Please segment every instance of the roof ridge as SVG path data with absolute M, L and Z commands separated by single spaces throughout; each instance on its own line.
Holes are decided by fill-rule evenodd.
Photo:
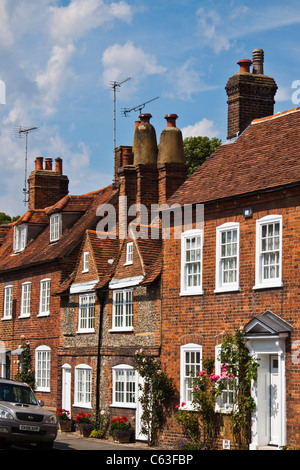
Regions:
M 296 107 L 298 108 L 293 108 L 289 110 L 274 114 L 274 115 L 267 116 L 265 117 L 252 120 L 251 125 L 257 124 L 262 122 L 269 121 L 286 116 L 287 115 L 295 113 L 300 111 L 300 107 Z

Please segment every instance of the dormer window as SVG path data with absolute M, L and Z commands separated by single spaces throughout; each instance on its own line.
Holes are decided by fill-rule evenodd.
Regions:
M 87 251 L 83 253 L 83 271 L 81 272 L 88 272 L 89 270 L 89 252 Z
M 126 265 L 134 263 L 133 262 L 133 242 L 128 242 L 126 246 Z
M 28 230 L 27 229 L 27 225 L 23 225 L 15 226 L 14 231 L 14 251 L 17 252 L 23 251 L 25 247 L 27 242 L 27 234 Z
M 62 228 L 61 219 L 61 215 L 59 214 L 55 214 L 50 217 L 50 242 L 54 242 L 58 240 L 60 238 L 61 234 L 61 226 Z

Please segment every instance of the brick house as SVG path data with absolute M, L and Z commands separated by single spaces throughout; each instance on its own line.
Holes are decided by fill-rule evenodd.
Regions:
M 187 369 L 200 370 L 204 359 L 208 357 L 215 359 L 216 374 L 218 371 L 218 355 L 224 332 L 234 333 L 238 328 L 243 330 L 250 353 L 259 357 L 258 380 L 252 390 L 256 403 L 256 410 L 253 416 L 250 450 L 270 445 L 278 447 L 286 445 L 299 449 L 299 361 L 297 351 L 300 338 L 299 279 L 300 243 L 299 229 L 300 225 L 300 108 L 273 115 L 274 96 L 277 88 L 273 79 L 263 74 L 263 52 L 255 49 L 253 57 L 253 73 L 250 69 L 251 61 L 239 61 L 240 71 L 228 80 L 226 87 L 228 95 L 228 140 L 168 199 L 168 204 L 188 205 L 193 208 L 193 224 L 181 233 L 180 239 L 171 235 L 163 244 L 162 297 L 162 346 L 161 357 L 168 373 L 175 379 L 179 393 L 178 400 L 185 402 L 187 408 L 191 406 L 191 394 Z M 172 440 L 181 433 L 171 417 L 163 437 L 164 443 Z M 229 393 L 224 395 L 220 411 L 230 410 L 231 402 Z M 204 219 L 195 218 L 198 205 L 203 209 Z M 231 439 L 225 433 L 224 439 Z
M 160 222 L 156 227 L 155 238 L 150 237 L 151 221 L 148 217 L 152 208 L 164 203 L 186 178 L 186 166 L 184 161 L 182 135 L 180 130 L 175 127 L 176 115 L 167 115 L 167 128 L 161 133 L 159 153 L 156 138 L 156 131 L 150 123 L 151 114 L 140 115 L 140 120 L 136 124 L 133 147 L 117 147 L 115 155 L 115 185 L 118 191 L 118 202 L 113 210 L 112 224 L 108 218 L 93 229 L 86 231 L 74 272 L 60 287 L 56 294 L 61 296 L 62 314 L 62 341 L 60 349 L 58 374 L 62 371 L 61 385 L 62 407 L 72 410 L 73 416 L 83 410 L 108 410 L 111 418 L 125 414 L 135 427 L 136 439 L 144 439 L 140 430 L 139 378 L 134 369 L 134 357 L 137 349 L 142 348 L 152 355 L 159 356 L 161 347 L 161 251 Z M 153 218 L 158 215 L 153 209 Z M 107 232 L 103 232 L 106 223 Z
M 68 194 L 68 177 L 62 174 L 62 161 L 59 157 L 53 170 L 51 159 L 46 159 L 44 167 L 42 157 L 37 157 L 35 167 L 29 177 L 29 197 L 28 210 L 15 222 L 4 227 L 1 233 L 5 232 L 5 236 L 1 239 L 0 286 L 1 321 L 0 326 L 0 365 L 1 376 L 14 378 L 19 368 L 19 356 L 22 352 L 19 347 L 22 336 L 29 342 L 33 366 L 35 371 L 37 397 L 43 400 L 48 408 L 55 411 L 59 405 L 57 376 L 58 364 L 58 350 L 61 340 L 61 323 L 60 298 L 56 292 L 73 271 L 77 261 L 80 245 L 86 230 L 97 221 L 96 208 L 102 203 L 111 203 L 117 191 L 110 186 L 98 191 L 80 196 L 72 196 Z

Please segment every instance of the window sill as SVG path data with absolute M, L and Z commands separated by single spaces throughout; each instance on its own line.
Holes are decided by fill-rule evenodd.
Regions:
M 37 316 L 37 318 L 44 317 L 49 317 L 50 316 L 50 312 L 46 313 L 39 313 Z
M 73 405 L 71 406 L 76 407 L 87 409 L 92 409 L 92 408 L 91 404 L 77 403 L 73 403 Z
M 204 295 L 204 291 L 202 289 L 198 291 L 180 291 L 179 295 L 182 296 L 189 296 Z
M 134 403 L 129 404 L 127 403 L 113 403 L 109 405 L 112 408 L 121 408 L 136 409 L 136 404 Z
M 12 320 L 12 316 L 8 317 L 2 317 L 1 320 L 4 321 L 8 320 Z
M 227 293 L 236 292 L 240 292 L 240 287 L 238 286 L 231 286 L 233 287 L 227 286 L 229 287 L 217 287 L 214 291 L 214 293 Z
M 134 331 L 134 328 L 132 327 L 130 328 L 122 328 L 118 329 L 114 328 L 108 330 L 109 333 L 130 333 Z
M 30 318 L 30 314 L 26 314 L 28 315 L 19 315 L 19 317 L 17 318 L 21 319 Z
M 77 329 L 76 334 L 95 333 L 95 329 L 93 327 L 92 329 L 88 329 L 78 330 Z
M 268 289 L 277 288 L 281 288 L 283 287 L 283 283 L 281 282 L 277 282 L 279 283 L 275 283 L 257 284 L 253 286 L 253 290 L 259 290 Z

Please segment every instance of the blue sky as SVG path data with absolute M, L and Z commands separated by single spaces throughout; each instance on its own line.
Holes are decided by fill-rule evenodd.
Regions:
M 5 101 L 0 93 L 0 211 L 14 216 L 27 210 L 23 203 L 25 156 L 25 140 L 18 137 L 17 129 L 35 126 L 39 129 L 28 136 L 28 175 L 33 168 L 35 156 L 63 157 L 64 173 L 70 177 L 70 194 L 80 194 L 98 189 L 111 183 L 113 166 L 113 93 L 110 83 L 132 78 L 118 87 L 116 106 L 116 145 L 132 145 L 134 124 L 139 114 L 133 111 L 124 116 L 123 109 L 130 109 L 158 97 L 146 105 L 142 112 L 151 113 L 158 140 L 161 132 L 166 126 L 165 114 L 178 113 L 177 126 L 182 129 L 184 136 L 197 135 L 217 136 L 225 142 L 227 126 L 227 99 L 225 88 L 228 78 L 238 71 L 237 60 L 251 57 L 254 48 L 263 48 L 265 55 L 264 71 L 266 75 L 274 77 L 279 88 L 276 97 L 275 113 L 294 107 L 292 83 L 300 78 L 300 57 L 299 52 L 300 10 L 299 1 L 196 0 L 134 0 L 0 0 L 0 78 L 6 85 Z

